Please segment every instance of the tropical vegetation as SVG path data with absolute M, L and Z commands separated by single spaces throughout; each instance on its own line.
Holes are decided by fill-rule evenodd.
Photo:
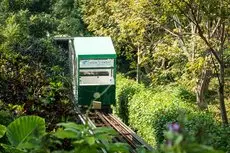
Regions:
M 113 130 L 105 128 L 90 129 L 90 127 L 76 124 L 76 113 L 73 109 L 71 87 L 71 78 L 68 67 L 68 46 L 64 44 L 58 44 L 53 38 L 57 36 L 111 36 L 118 56 L 117 63 L 119 75 L 117 77 L 117 104 L 113 107 L 114 113 L 138 133 L 141 137 L 155 148 L 154 152 L 180 153 L 185 152 L 220 152 L 230 152 L 229 126 L 230 106 L 230 47 L 229 43 L 230 25 L 230 5 L 229 0 L 121 0 L 14 0 L 0 0 L 0 148 L 0 152 L 90 152 L 100 152 L 102 148 L 110 152 L 128 152 L 127 145 L 118 143 L 112 143 L 112 139 L 116 134 Z M 138 152 L 148 152 L 142 148 L 139 148 Z M 90 133 L 89 129 L 95 133 Z M 106 143 L 97 143 L 102 141 Z

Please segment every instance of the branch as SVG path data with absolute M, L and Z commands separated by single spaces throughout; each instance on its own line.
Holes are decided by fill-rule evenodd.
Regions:
M 158 23 L 158 26 L 165 30 L 167 32 L 173 35 L 174 36 L 179 37 L 179 34 L 172 31 L 162 25 L 161 25 L 160 21 L 156 18 L 152 18 Z
M 218 73 L 218 70 L 216 69 L 218 69 L 213 58 L 212 53 L 211 55 L 211 59 L 214 66 L 215 74 L 216 72 L 216 76 L 218 79 L 219 84 L 220 82 L 220 77 Z
M 222 63 L 220 58 L 217 52 L 213 49 L 212 45 L 208 42 L 207 38 L 205 37 L 201 28 L 200 25 L 196 19 L 194 12 L 191 10 L 192 14 L 194 18 L 194 20 L 198 29 L 198 31 L 199 35 L 209 48 L 210 50 L 213 54 L 217 60 L 220 65 Z
M 216 31 L 220 23 L 221 19 L 219 18 L 216 25 L 211 34 L 210 37 L 212 37 Z
M 179 34 L 175 33 L 168 29 L 163 26 L 161 26 L 165 31 L 173 35 L 173 36 L 180 37 Z
M 192 22 L 197 26 L 198 32 L 199 35 L 208 47 L 215 57 L 220 64 L 222 63 L 220 58 L 218 54 L 213 48 L 212 46 L 208 41 L 204 35 L 199 23 L 198 22 L 196 18 L 196 16 L 193 8 L 190 4 L 183 0 L 190 9 L 194 20 L 192 20 L 183 10 L 182 11 L 178 5 L 176 5 L 179 10 L 180 10 L 183 15 L 184 15 Z
M 181 24 L 177 16 L 173 15 L 171 19 L 177 23 L 180 27 L 187 28 L 185 26 Z M 176 19 L 177 19 L 177 20 L 176 21 Z
M 170 1 L 172 4 L 176 5 L 177 9 L 184 15 L 185 15 L 185 18 L 186 16 L 188 20 L 193 23 L 196 24 L 193 19 L 186 14 L 185 11 L 182 10 L 180 6 L 177 5 L 177 4 Z M 188 5 L 190 4 L 184 0 L 182 0 L 183 2 L 187 4 L 188 7 L 192 10 L 193 9 L 192 6 Z
M 195 24 L 196 24 L 193 19 L 188 16 L 177 4 L 176 6 L 181 13 L 191 22 Z
M 226 39 L 225 32 L 225 24 L 223 21 L 221 28 L 221 39 L 220 37 L 221 42 L 220 47 L 221 58 L 223 61 L 223 55 L 224 43 Z

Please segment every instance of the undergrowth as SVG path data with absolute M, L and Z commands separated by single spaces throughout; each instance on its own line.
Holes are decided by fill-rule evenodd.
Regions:
M 163 87 L 147 88 L 140 84 L 137 84 L 135 81 L 127 79 L 123 76 L 119 74 L 117 77 L 117 104 L 115 109 L 115 113 L 127 124 L 129 125 L 150 144 L 156 147 L 163 143 L 165 140 L 163 131 L 167 129 L 168 124 L 175 122 L 180 124 L 183 128 L 183 132 L 185 136 L 186 141 L 191 142 L 196 142 L 201 144 L 210 145 L 218 149 L 222 149 L 226 151 L 230 151 L 230 138 L 226 138 L 225 134 L 230 128 L 228 127 L 222 127 L 218 121 L 214 117 L 213 113 L 209 111 L 202 111 L 197 108 L 195 101 L 195 95 L 182 86 L 168 85 Z

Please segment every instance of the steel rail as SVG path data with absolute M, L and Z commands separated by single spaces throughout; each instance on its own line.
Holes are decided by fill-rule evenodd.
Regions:
M 114 129 L 114 128 L 110 122 L 104 117 L 102 113 L 98 112 L 96 112 L 96 113 L 101 120 L 103 121 L 105 126 L 110 127 Z M 123 138 L 125 137 L 115 137 L 114 140 L 120 142 L 125 142 L 123 143 L 128 142 Z M 119 132 L 118 132 L 119 134 L 121 133 Z
M 108 116 L 104 114 L 101 115 L 105 118 L 106 121 L 110 123 L 111 126 L 120 134 L 133 149 L 137 148 L 137 145 L 133 142 L 129 131 L 128 131 L 124 128 L 115 120 L 109 116 Z
M 150 151 L 154 149 L 149 145 L 141 138 L 130 128 L 126 125 L 119 119 L 115 116 L 111 114 L 104 113 L 99 111 L 91 112 L 86 115 L 81 113 L 79 109 L 77 107 L 77 113 L 79 118 L 83 124 L 88 124 L 91 128 L 102 127 L 110 127 L 117 131 L 119 135 L 113 139 L 115 142 L 119 142 L 128 143 L 130 147 L 130 152 L 135 153 L 136 153 L 136 149 L 139 147 L 143 147 Z M 93 134 L 93 132 L 91 129 L 90 133 Z M 105 152 L 107 151 L 103 150 L 104 153 L 107 153 Z
M 141 138 L 130 128 L 126 125 L 119 119 L 115 116 L 111 114 L 107 114 L 102 112 L 96 111 L 96 113 L 106 125 L 107 126 L 109 126 L 113 128 L 120 134 L 122 138 L 120 138 L 121 142 L 125 142 L 129 144 L 132 149 L 132 152 L 136 152 L 134 150 L 139 147 L 142 146 L 148 150 L 152 150 L 153 148 L 149 145 Z
M 124 128 L 129 132 L 132 137 L 131 138 L 137 142 L 137 144 L 144 146 L 147 150 L 153 150 L 153 148 L 149 145 L 140 137 L 129 127 L 125 124 L 118 118 L 115 116 L 111 114 L 108 114 L 109 116 L 115 120 Z
M 91 128 L 93 129 L 96 128 L 95 124 L 86 116 L 83 114 L 81 112 L 76 106 L 74 109 L 77 113 L 78 118 L 79 118 L 84 125 L 86 125 L 86 124 Z M 101 148 L 101 149 L 103 153 L 107 153 L 107 151 L 103 148 Z M 92 130 L 89 130 L 90 134 L 94 135 L 92 134 L 94 134 Z M 97 140 L 96 139 L 96 143 L 102 143 L 100 142 Z

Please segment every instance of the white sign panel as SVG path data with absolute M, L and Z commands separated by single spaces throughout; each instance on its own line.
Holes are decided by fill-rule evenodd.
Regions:
M 98 60 L 80 60 L 80 68 L 91 68 L 106 67 L 114 67 L 114 59 L 106 59 L 104 60 L 100 59 Z

